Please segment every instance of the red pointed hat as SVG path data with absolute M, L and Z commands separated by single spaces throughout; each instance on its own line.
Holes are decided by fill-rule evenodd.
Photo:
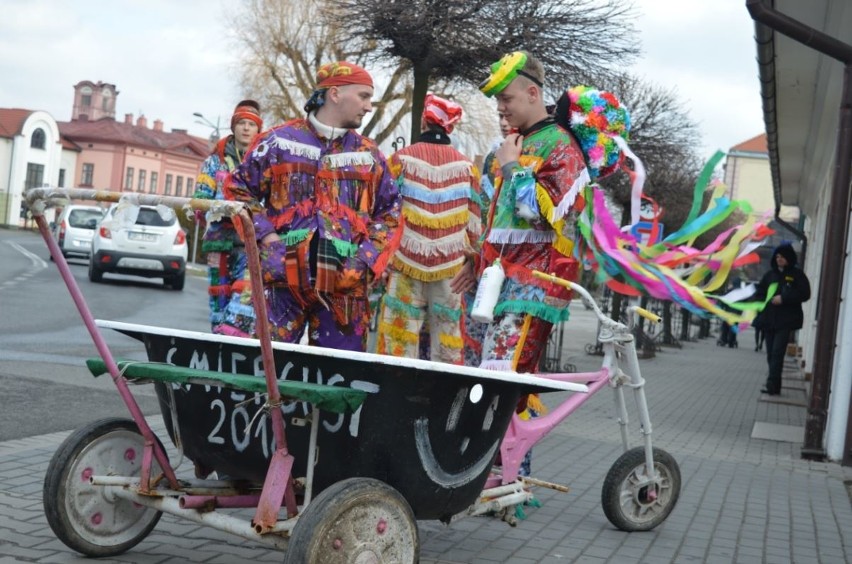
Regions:
M 461 120 L 463 111 L 462 107 L 457 103 L 437 96 L 432 94 L 427 94 L 424 103 L 423 119 L 429 124 L 434 124 L 440 126 L 447 134 L 451 133 L 455 125 Z
M 317 88 L 320 89 L 328 88 L 332 86 L 339 86 L 356 84 L 373 87 L 373 81 L 371 75 L 363 68 L 355 64 L 343 61 L 324 64 L 318 71 L 316 76 Z

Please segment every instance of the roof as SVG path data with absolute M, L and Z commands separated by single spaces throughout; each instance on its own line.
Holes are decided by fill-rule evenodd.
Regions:
M 743 152 L 768 154 L 767 136 L 765 132 L 742 142 L 730 148 L 730 152 Z
M 83 141 L 111 142 L 167 152 L 190 153 L 205 157 L 209 152 L 207 145 L 207 140 L 196 137 L 184 132 L 174 132 L 158 131 L 128 123 L 118 122 L 111 118 L 103 118 L 95 121 L 74 120 L 69 122 L 57 122 L 61 135 L 78 144 Z
M 0 108 L 0 137 L 5 138 L 12 138 L 20 134 L 25 120 L 35 111 L 26 109 L 14 108 Z

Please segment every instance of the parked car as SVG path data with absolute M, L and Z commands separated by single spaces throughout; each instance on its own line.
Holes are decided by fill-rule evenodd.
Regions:
M 124 208 L 121 212 L 115 203 L 108 211 L 100 223 L 92 240 L 92 258 L 89 264 L 89 280 L 101 283 L 104 273 L 125 274 L 153 278 L 163 278 L 164 283 L 176 290 L 182 290 L 184 286 L 188 251 L 186 235 L 173 212 L 166 217 L 160 215 L 156 207 L 148 206 L 137 206 L 138 214 L 134 221 L 132 215 L 135 208 Z
M 79 255 L 90 257 L 92 238 L 98 223 L 104 215 L 104 209 L 96 206 L 78 205 L 68 205 L 63 209 L 53 227 L 53 234 L 64 257 Z

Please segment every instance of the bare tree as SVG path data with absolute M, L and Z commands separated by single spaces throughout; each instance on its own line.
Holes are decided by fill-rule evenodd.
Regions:
M 698 155 L 699 129 L 683 106 L 675 89 L 665 89 L 626 74 L 601 78 L 598 87 L 613 92 L 628 109 L 631 117 L 630 146 L 644 164 L 647 174 L 644 190 L 645 194 L 659 202 L 664 209 L 664 223 L 670 227 L 679 227 L 687 217 L 692 202 L 693 190 L 702 164 Z M 602 184 L 609 191 L 612 201 L 624 209 L 629 209 L 630 195 L 630 186 L 625 174 L 617 174 L 603 180 Z M 624 224 L 630 217 L 623 217 Z
M 346 60 L 363 64 L 375 48 L 375 43 L 363 38 L 339 41 L 340 32 L 321 16 L 327 3 L 323 0 L 251 0 L 244 4 L 244 11 L 237 15 L 234 38 L 241 50 L 239 67 L 244 91 L 260 101 L 265 113 L 278 122 L 303 115 L 303 106 L 315 87 L 315 72 L 323 63 L 338 60 Z M 410 110 L 411 82 L 407 68 L 403 65 L 373 73 L 377 83 L 387 83 L 376 90 L 382 94 L 375 104 L 375 110 L 362 130 L 365 135 L 373 137 L 379 143 L 388 138 Z
M 487 66 L 507 52 L 522 49 L 529 50 L 541 59 L 554 84 L 564 84 L 566 77 L 591 74 L 606 74 L 613 65 L 629 63 L 638 53 L 637 35 L 631 22 L 634 15 L 631 2 L 623 0 L 437 0 L 340 0 L 329 4 L 329 20 L 340 30 L 345 41 L 365 40 L 376 45 L 371 54 L 376 60 L 391 61 L 411 71 L 413 78 L 411 139 L 416 139 L 423 101 L 432 81 L 439 79 L 459 80 L 476 85 L 487 77 Z

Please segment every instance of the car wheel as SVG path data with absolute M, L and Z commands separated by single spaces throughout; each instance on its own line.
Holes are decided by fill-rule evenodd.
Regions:
M 174 290 L 179 291 L 183 290 L 185 283 L 185 273 L 183 273 L 166 280 L 167 282 Z
M 94 283 L 102 282 L 103 278 L 103 271 L 96 266 L 96 262 L 92 256 L 92 258 L 89 263 L 88 274 L 89 280 Z

